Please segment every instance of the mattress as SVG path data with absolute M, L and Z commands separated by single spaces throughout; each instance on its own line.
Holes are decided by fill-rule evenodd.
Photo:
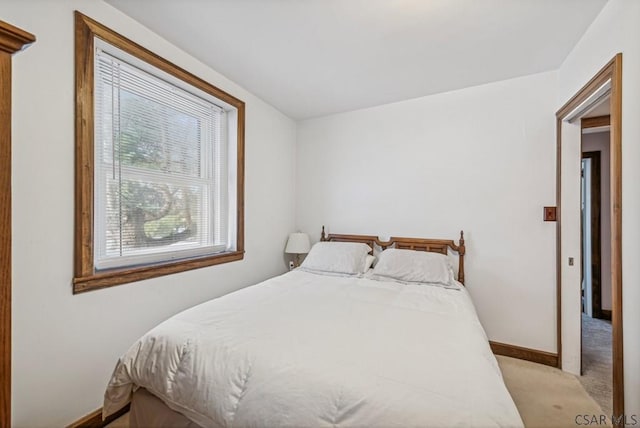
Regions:
M 139 339 L 119 360 L 105 393 L 104 416 L 109 415 L 127 404 L 136 388 L 144 388 L 171 408 L 202 427 L 233 426 L 308 426 L 331 425 L 360 426 L 420 426 L 521 427 L 522 422 L 506 387 L 470 298 L 464 287 L 449 289 L 434 286 L 377 281 L 370 278 L 330 276 L 296 270 L 283 275 L 204 303 L 183 312 L 162 323 Z

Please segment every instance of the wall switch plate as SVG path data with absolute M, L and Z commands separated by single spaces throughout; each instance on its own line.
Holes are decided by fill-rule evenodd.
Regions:
M 289 261 L 289 270 L 293 270 L 294 268 L 294 263 L 293 261 Z
M 550 207 L 544 207 L 544 213 L 543 215 L 544 221 L 557 221 L 557 209 L 554 205 Z

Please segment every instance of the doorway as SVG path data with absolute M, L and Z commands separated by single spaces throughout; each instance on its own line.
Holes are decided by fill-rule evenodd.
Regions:
M 557 340 L 559 368 L 580 375 L 581 355 L 582 286 L 581 269 L 573 263 L 578 256 L 582 261 L 580 184 L 582 139 L 582 122 L 601 105 L 605 105 L 610 113 L 609 138 L 610 221 L 606 224 L 601 221 L 602 230 L 608 229 L 610 233 L 610 271 L 607 276 L 611 284 L 611 347 L 612 405 L 613 409 L 611 422 L 616 426 L 622 426 L 624 415 L 623 337 L 622 332 L 622 209 L 621 175 L 622 153 L 621 147 L 622 93 L 622 54 L 618 54 L 606 65 L 556 113 L 557 133 L 557 195 L 558 213 L 556 250 L 557 258 Z
M 582 135 L 581 140 L 582 171 L 581 184 L 581 209 L 582 231 L 581 235 L 582 297 L 581 330 L 581 375 L 579 379 L 586 391 L 601 406 L 604 415 L 613 415 L 612 398 L 612 371 L 611 280 L 611 228 L 601 226 L 611 224 L 610 175 L 610 132 L 609 101 L 608 97 L 585 118 L 581 120 Z

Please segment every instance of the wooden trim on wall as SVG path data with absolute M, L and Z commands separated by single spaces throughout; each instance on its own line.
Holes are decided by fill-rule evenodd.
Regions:
M 94 411 L 75 421 L 65 428 L 89 428 L 102 427 L 103 422 L 102 415 L 102 408 L 101 408 Z
M 610 115 L 601 116 L 581 119 L 581 125 L 582 129 L 594 128 L 606 126 L 610 126 Z
M 492 351 L 494 354 L 504 356 L 520 359 L 546 365 L 554 367 L 558 367 L 558 355 L 553 353 L 513 345 L 490 341 L 489 343 Z
M 0 51 L 12 55 L 24 49 L 37 40 L 34 35 L 10 24 L 0 20 Z
M 591 241 L 592 303 L 592 316 L 596 318 L 602 318 L 602 280 L 601 221 L 601 151 L 590 151 L 588 152 L 582 152 L 582 159 L 591 159 L 591 186 L 590 191 L 591 195 Z
M 12 231 L 11 208 L 11 142 L 12 64 L 12 55 L 35 41 L 35 36 L 0 20 L 0 427 L 11 427 L 11 323 L 12 319 L 11 306 L 12 286 L 11 259 L 11 237 Z
M 121 409 L 107 417 L 107 418 L 103 420 L 102 415 L 102 408 L 96 410 L 67 426 L 67 428 L 102 428 L 106 426 L 117 419 L 125 414 L 130 411 L 130 403 Z
M 612 295 L 612 339 L 613 369 L 613 412 L 616 417 L 624 414 L 624 384 L 622 302 L 622 146 L 622 54 L 620 52 L 610 61 L 556 113 L 557 140 L 556 190 L 557 206 L 560 213 L 561 207 L 561 174 L 562 122 L 565 117 L 587 99 L 609 80 L 611 81 L 610 107 L 610 137 L 611 217 L 611 273 Z M 559 213 L 556 232 L 557 318 L 558 365 L 561 369 L 562 355 L 561 324 L 562 320 L 561 303 L 562 282 L 561 277 L 562 264 L 561 255 L 561 217 Z
M 73 292 L 78 293 L 224 263 L 240 260 L 244 258 L 244 140 L 245 102 L 214 86 L 202 79 L 170 62 L 76 10 L 75 15 L 75 76 L 76 80 L 75 143 L 76 154 L 75 167 L 75 262 L 73 285 Z M 237 111 L 237 140 L 236 193 L 237 197 L 236 222 L 236 250 L 177 261 L 164 262 L 137 267 L 118 268 L 98 273 L 94 267 L 94 221 L 94 38 L 98 38 L 216 98 L 234 107 Z
M 0 123 L 0 318 L 0 344 L 2 356 L 2 361 L 0 365 L 0 426 L 9 428 L 11 419 L 10 413 L 11 409 L 10 399 L 11 393 L 11 298 L 12 294 L 11 249 L 11 234 L 12 230 L 11 211 L 11 55 L 1 51 L 0 56 L 0 119 L 3 123 Z
M 226 252 L 219 255 L 193 259 L 183 261 L 112 271 L 101 273 L 96 273 L 87 277 L 80 277 L 74 278 L 74 293 L 80 293 L 109 287 L 115 285 L 138 281 L 179 272 L 235 261 L 243 259 L 244 252 L 236 251 L 232 252 Z
M 613 401 L 614 415 L 619 416 L 624 415 L 624 385 L 623 344 L 623 321 L 622 304 L 623 300 L 622 269 L 622 65 L 622 54 L 617 54 L 613 62 L 611 74 L 612 82 L 610 107 L 611 119 L 610 140 L 611 148 L 610 152 L 611 160 L 611 207 L 612 211 L 611 250 L 612 318 L 613 390 Z

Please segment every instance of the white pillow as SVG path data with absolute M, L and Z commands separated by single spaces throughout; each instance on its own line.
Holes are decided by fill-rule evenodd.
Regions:
M 372 249 L 367 245 L 363 243 L 335 242 L 319 242 L 314 245 L 302 264 L 301 269 L 306 270 L 323 272 L 327 272 L 356 275 L 365 272 L 365 265 L 366 257 Z
M 365 264 L 364 266 L 363 273 L 367 272 L 372 266 L 376 259 L 376 257 L 372 255 L 367 254 L 365 260 Z
M 421 251 L 398 249 L 387 249 L 378 256 L 378 260 L 374 269 L 373 274 L 384 279 L 391 279 L 402 282 L 436 284 L 446 286 L 451 286 L 455 285 L 452 268 L 447 257 L 443 254 Z

